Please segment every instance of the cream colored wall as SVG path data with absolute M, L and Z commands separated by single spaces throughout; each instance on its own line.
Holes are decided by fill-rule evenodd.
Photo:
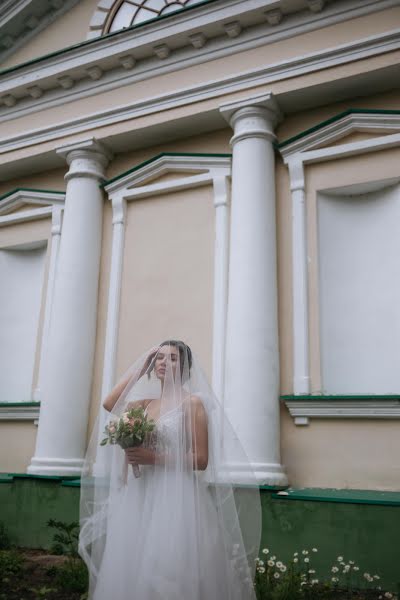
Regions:
M 1 64 L 1 68 L 9 68 L 18 64 L 26 62 L 38 57 L 43 56 L 62 49 L 85 41 L 91 18 L 98 4 L 98 0 L 79 0 L 79 2 L 69 11 L 50 24 L 43 30 L 14 53 Z
M 35 174 L 30 174 L 0 182 L 0 196 L 8 193 L 18 188 L 22 188 L 57 191 L 64 191 L 66 187 L 64 176 L 68 169 L 68 165 L 66 163 L 65 168 L 49 170 L 46 170 L 46 166 L 44 163 L 43 168 L 43 172 Z
M 282 451 L 282 460 L 286 467 L 290 483 L 294 487 L 319 487 L 400 491 L 400 467 L 398 459 L 400 452 L 399 424 L 397 420 L 332 420 L 312 419 L 309 426 L 296 426 L 286 409 L 282 413 L 281 441 Z
M 126 232 L 117 367 L 117 372 L 121 375 L 144 350 L 166 339 L 183 339 L 193 348 L 207 374 L 211 375 L 214 225 L 214 212 L 212 190 L 204 187 L 190 190 L 160 195 L 151 200 L 145 199 L 129 203 Z
M 24 473 L 26 470 L 34 453 L 37 429 L 32 421 L 0 421 L 0 472 L 11 473 Z

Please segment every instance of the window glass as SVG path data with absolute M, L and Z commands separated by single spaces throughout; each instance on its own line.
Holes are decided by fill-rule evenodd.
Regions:
M 126 0 L 122 2 L 117 2 L 118 6 L 113 19 L 108 28 L 109 33 L 125 28 L 145 22 L 154 18 L 178 11 L 186 7 L 192 6 L 205 0 Z

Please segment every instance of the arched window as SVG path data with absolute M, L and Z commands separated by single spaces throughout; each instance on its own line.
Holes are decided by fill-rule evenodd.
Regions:
M 114 5 L 110 13 L 110 18 L 105 28 L 104 33 L 112 32 L 135 25 L 137 25 L 146 21 L 175 12 L 204 1 L 205 0 L 118 0 Z

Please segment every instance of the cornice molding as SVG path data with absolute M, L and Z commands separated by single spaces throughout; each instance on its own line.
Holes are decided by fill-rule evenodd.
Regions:
M 328 120 L 322 122 L 313 127 L 302 132 L 293 137 L 280 143 L 278 147 L 282 156 L 287 160 L 290 156 L 327 146 L 356 132 L 381 133 L 395 133 L 400 131 L 400 110 L 349 109 L 349 110 L 339 114 Z
M 287 397 L 283 396 L 282 400 L 288 409 L 296 425 L 308 425 L 311 418 L 328 419 L 389 419 L 400 418 L 400 396 L 384 397 L 386 396 L 361 396 L 352 398 L 348 396 L 344 396 L 335 398 L 331 396 L 323 397 L 304 397 L 303 400 L 301 396 L 293 397 Z
M 34 421 L 34 424 L 37 425 L 39 417 L 40 407 L 40 403 L 26 403 L 22 402 L 20 406 L 16 403 L 0 403 L 0 420 L 27 420 Z
M 206 83 L 123 105 L 85 116 L 24 132 L 0 140 L 0 154 L 28 147 L 32 145 L 86 132 L 88 130 L 119 123 L 128 120 L 157 113 L 174 108 L 210 99 L 216 99 L 221 96 L 274 82 L 352 61 L 362 57 L 384 52 L 389 48 L 400 47 L 400 30 L 394 31 L 342 46 L 334 50 L 330 49 L 274 64 L 264 68 L 246 72 L 219 80 Z M 46 109 L 52 107 L 52 102 L 45 103 L 39 108 Z M 14 116 L 0 113 L 0 121 Z M 26 114 L 25 110 L 19 114 Z
M 160 19 L 73 46 L 7 70 L 0 72 L 0 120 L 13 118 L 102 92 L 133 83 L 152 77 L 185 68 L 270 43 L 285 39 L 363 15 L 397 5 L 397 0 L 381 0 L 380 4 L 370 0 L 350 0 L 333 3 L 321 12 L 303 11 L 289 15 L 273 27 L 266 18 L 264 9 L 271 5 L 271 0 L 255 0 L 250 3 L 244 0 L 226 0 L 208 5 L 194 5 L 192 10 L 181 11 Z M 273 65 L 259 72 L 259 76 L 267 75 L 266 83 L 272 80 L 280 79 L 310 71 L 310 58 L 318 63 L 317 69 L 358 59 L 371 54 L 380 54 L 400 47 L 398 29 L 388 34 L 367 38 L 348 45 L 330 49 Z M 237 35 L 231 36 L 231 29 L 225 27 L 227 19 L 238 24 Z M 203 45 L 193 42 L 192 36 L 201 33 L 207 41 Z M 342 55 L 345 47 L 352 50 L 348 57 Z M 161 44 L 167 48 L 168 52 L 157 51 Z M 285 76 L 284 69 L 290 69 Z

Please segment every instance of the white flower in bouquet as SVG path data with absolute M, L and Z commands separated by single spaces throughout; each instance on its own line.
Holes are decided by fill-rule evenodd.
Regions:
M 134 407 L 124 412 L 120 418 L 112 421 L 105 427 L 104 435 L 106 436 L 100 443 L 101 447 L 107 444 L 113 445 L 117 444 L 124 449 L 134 447 L 141 446 L 145 440 L 146 436 L 152 433 L 155 427 L 155 423 L 153 419 L 148 419 L 144 411 L 143 407 Z M 136 478 L 140 476 L 139 465 L 131 465 Z

